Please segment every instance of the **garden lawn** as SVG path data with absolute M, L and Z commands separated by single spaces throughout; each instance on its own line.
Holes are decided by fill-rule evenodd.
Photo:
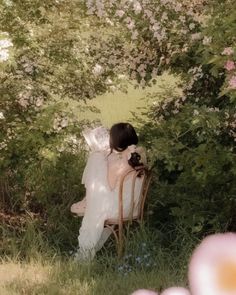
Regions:
M 171 286 L 186 286 L 187 282 L 187 267 L 189 258 L 198 241 L 192 237 L 186 236 L 183 231 L 181 237 L 179 231 L 175 238 L 171 232 L 165 232 L 165 236 L 161 231 L 156 231 L 156 235 L 147 227 L 138 227 L 137 230 L 133 229 L 129 234 L 129 238 L 126 242 L 126 250 L 122 259 L 118 260 L 114 241 L 110 238 L 103 248 L 92 262 L 88 263 L 75 262 L 72 256 L 68 256 L 68 250 L 66 255 L 60 255 L 58 250 L 43 247 L 39 253 L 36 245 L 32 244 L 32 248 L 22 256 L 23 250 L 10 259 L 6 256 L 0 260 L 0 294 L 5 295 L 68 295 L 130 295 L 134 290 L 142 288 L 148 288 L 160 291 Z M 18 243 L 13 238 L 12 243 Z
M 79 118 L 84 119 L 91 120 L 100 120 L 103 125 L 109 128 L 115 123 L 124 121 L 128 121 L 136 125 L 135 119 L 133 113 L 137 116 L 145 119 L 145 112 L 150 105 L 154 102 L 159 99 L 162 94 L 166 92 L 166 89 L 174 89 L 175 94 L 181 93 L 181 89 L 179 85 L 181 81 L 180 77 L 175 76 L 166 72 L 162 75 L 156 78 L 156 84 L 151 86 L 144 89 L 140 88 L 136 88 L 132 85 L 127 86 L 127 93 L 121 91 L 117 91 L 104 94 L 84 103 L 74 103 L 78 108 L 78 114 Z M 95 112 L 86 108 L 82 111 L 79 107 L 81 106 L 84 107 L 88 106 L 96 110 Z M 157 94 L 155 98 L 152 97 L 155 92 Z
M 152 288 L 158 290 L 161 288 L 178 283 L 184 285 L 179 276 L 179 272 L 167 264 L 165 268 L 159 269 L 157 268 L 149 271 L 141 270 L 135 271 L 128 274 L 123 274 L 105 267 L 99 263 L 95 262 L 89 265 L 81 265 L 70 260 L 64 261 L 63 260 L 50 261 L 38 262 L 34 261 L 27 263 L 6 262 L 0 265 L 0 294 L 5 295 L 22 294 L 27 295 L 52 294 L 95 295 L 128 295 L 137 288 Z

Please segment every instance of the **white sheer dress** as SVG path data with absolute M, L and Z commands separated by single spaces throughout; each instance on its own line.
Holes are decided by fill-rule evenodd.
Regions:
M 79 249 L 77 255 L 77 259 L 92 259 L 96 253 L 102 246 L 111 233 L 109 229 L 104 228 L 104 222 L 110 218 L 118 218 L 118 193 L 120 177 L 133 168 L 127 163 L 131 152 L 136 151 L 141 155 L 141 162 L 146 163 L 145 151 L 140 147 L 131 146 L 121 153 L 113 152 L 110 154 L 106 152 L 94 152 L 90 154 L 83 174 L 82 181 L 86 188 L 86 204 L 85 211 L 78 237 L 79 245 Z M 131 174 L 124 183 L 123 198 L 124 217 L 128 217 L 130 208 L 132 173 Z M 142 178 L 140 178 L 136 181 L 135 190 L 135 204 L 137 204 L 142 184 Z M 137 205 L 134 209 L 134 214 L 137 214 Z

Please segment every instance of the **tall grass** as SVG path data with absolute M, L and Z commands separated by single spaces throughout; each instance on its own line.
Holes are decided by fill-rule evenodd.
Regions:
M 171 238 L 172 232 L 164 232 L 163 229 L 159 230 L 155 229 L 150 230 L 147 226 L 141 228 L 134 228 L 130 231 L 126 244 L 126 250 L 123 258 L 119 261 L 116 254 L 114 241 L 110 239 L 105 246 L 98 254 L 94 261 L 89 263 L 82 263 L 74 261 L 73 256 L 68 253 L 63 255 L 54 249 L 49 248 L 43 236 L 39 233 L 35 227 L 28 226 L 22 236 L 22 248 L 17 245 L 11 249 L 16 250 L 18 247 L 19 252 L 3 257 L 0 266 L 0 294 L 78 294 L 89 295 L 93 294 L 100 295 L 128 295 L 133 291 L 140 288 L 150 288 L 156 290 L 160 290 L 173 285 L 186 286 L 186 273 L 188 260 L 197 241 L 193 240 L 181 229 L 176 228 L 177 233 Z M 13 245 L 15 239 L 11 239 Z M 167 241 L 173 241 L 167 245 Z

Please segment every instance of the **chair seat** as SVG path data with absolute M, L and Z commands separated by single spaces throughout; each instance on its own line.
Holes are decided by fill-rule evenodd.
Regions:
M 108 219 L 105 221 L 105 225 L 118 225 L 119 223 L 119 219 Z M 139 219 L 139 216 L 133 216 L 133 217 L 132 219 L 128 218 L 123 218 L 123 222 L 125 222 L 134 221 Z

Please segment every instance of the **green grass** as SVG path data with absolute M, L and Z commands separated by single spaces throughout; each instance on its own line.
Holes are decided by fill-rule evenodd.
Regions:
M 156 269 L 147 272 L 142 270 L 131 273 L 125 276 L 117 273 L 108 268 L 105 272 L 97 262 L 89 265 L 80 265 L 69 260 L 65 261 L 56 260 L 58 261 L 50 261 L 42 262 L 33 261 L 27 264 L 10 262 L 0 265 L 0 295 L 27 294 L 31 295 L 36 294 L 62 294 L 97 295 L 101 294 L 108 295 L 128 295 L 133 291 L 140 288 L 145 288 L 160 289 L 160 286 L 165 286 L 171 282 L 175 283 L 175 273 L 171 274 L 169 269 L 164 269 L 160 271 Z
M 135 119 L 132 113 L 134 113 L 139 116 L 143 117 L 142 113 L 155 101 L 157 100 L 166 93 L 167 89 L 173 89 L 177 94 L 181 92 L 181 88 L 179 86 L 181 83 L 181 78 L 170 74 L 166 72 L 161 76 L 157 77 L 155 86 L 148 87 L 144 89 L 140 88 L 136 88 L 130 84 L 127 89 L 127 94 L 121 91 L 117 91 L 113 93 L 108 93 L 97 97 L 85 103 L 76 103 L 75 105 L 78 109 L 78 114 L 79 118 L 84 119 L 91 120 L 99 120 L 104 126 L 109 127 L 113 124 L 118 122 L 127 121 L 132 122 L 135 126 Z M 88 109 L 92 108 L 97 110 L 97 113 Z
M 145 288 L 160 291 L 173 285 L 186 286 L 187 277 L 186 273 L 187 269 L 187 262 L 196 242 L 185 236 L 176 235 L 176 239 L 170 243 L 170 233 L 165 232 L 165 235 L 157 230 L 151 231 L 144 227 L 140 229 L 131 231 L 128 242 L 126 244 L 126 253 L 122 260 L 118 260 L 114 247 L 114 243 L 111 239 L 106 246 L 97 256 L 94 261 L 87 263 L 75 262 L 72 257 L 62 255 L 57 251 L 52 251 L 46 252 L 46 246 L 42 248 L 45 252 L 40 252 L 36 244 L 37 236 L 31 230 L 24 235 L 32 235 L 33 243 L 24 259 L 21 258 L 21 253 L 17 256 L 13 258 L 4 257 L 0 266 L 0 295 L 7 295 L 22 294 L 27 295 L 59 294 L 98 295 L 130 295 L 135 289 Z M 168 234 L 168 238 L 164 237 Z
M 147 269 L 145 267 L 135 268 L 128 273 L 118 271 L 119 263 L 114 261 L 117 259 L 113 257 L 107 257 L 101 261 L 97 260 L 88 264 L 81 264 L 70 259 L 57 258 L 50 260 L 33 260 L 29 262 L 4 261 L 0 266 L 0 295 L 25 294 L 56 294 L 107 295 L 128 295 L 133 291 L 140 288 L 147 288 L 156 290 L 160 290 L 173 285 L 186 285 L 183 279 L 182 268 L 174 266 L 173 261 L 171 263 L 170 254 L 167 258 L 168 253 L 160 253 L 153 259 L 157 262 L 157 266 Z

